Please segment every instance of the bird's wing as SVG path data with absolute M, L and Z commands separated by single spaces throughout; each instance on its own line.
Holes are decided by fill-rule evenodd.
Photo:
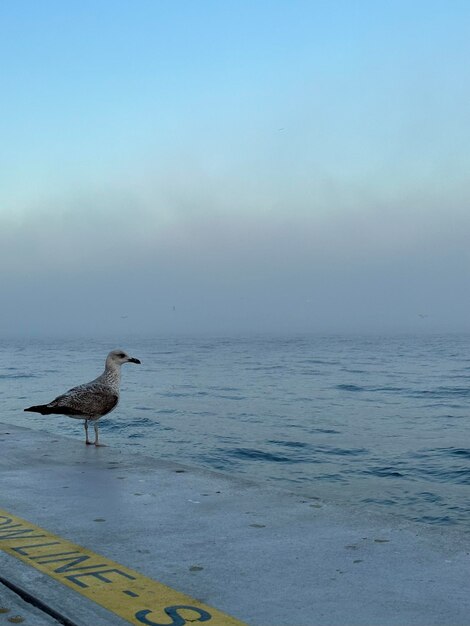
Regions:
M 72 388 L 64 394 L 56 398 L 47 406 L 50 408 L 63 409 L 64 414 L 72 415 L 95 416 L 102 416 L 113 410 L 117 405 L 119 398 L 118 394 L 108 386 L 98 383 L 92 382 Z

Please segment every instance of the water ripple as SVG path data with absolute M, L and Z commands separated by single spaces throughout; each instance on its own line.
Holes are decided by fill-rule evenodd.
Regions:
M 341 391 L 356 392 L 361 392 L 365 390 L 364 387 L 358 385 L 352 384 L 339 384 L 334 386 L 336 389 Z

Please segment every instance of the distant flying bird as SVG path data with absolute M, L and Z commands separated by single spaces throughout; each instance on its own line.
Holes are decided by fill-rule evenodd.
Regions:
M 422 319 L 424 319 L 430 316 L 428 314 L 424 314 L 421 313 L 417 315 Z
M 121 350 L 114 350 L 107 356 L 104 372 L 93 381 L 74 387 L 47 404 L 34 406 L 24 409 L 25 411 L 36 412 L 43 415 L 58 414 L 84 420 L 84 425 L 86 437 L 86 444 L 100 446 L 98 434 L 98 422 L 99 418 L 113 411 L 119 402 L 121 369 L 121 365 L 127 362 L 141 364 L 140 360 L 129 356 Z M 88 436 L 88 421 L 94 422 L 95 442 L 90 442 Z

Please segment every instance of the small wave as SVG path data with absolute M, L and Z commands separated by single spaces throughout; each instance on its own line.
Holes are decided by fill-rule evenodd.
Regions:
M 208 464 L 212 468 L 219 470 L 226 471 L 236 466 L 236 460 L 228 458 L 225 452 L 215 452 L 213 451 L 209 453 L 203 453 L 199 454 L 195 457 L 198 461 L 204 465 Z
M 318 359 L 312 358 L 308 358 L 300 361 L 301 363 L 308 364 L 329 365 L 335 365 L 339 362 L 332 360 Z
M 230 415 L 231 419 L 236 419 L 237 421 L 251 423 L 253 424 L 262 422 L 262 419 L 258 416 L 260 415 L 245 412 L 241 412 L 241 413 Z
M 239 458 L 247 458 L 253 460 L 296 463 L 305 462 L 316 463 L 320 463 L 319 455 L 331 456 L 357 457 L 361 456 L 367 451 L 363 449 L 347 449 L 330 446 L 314 446 L 307 443 L 277 440 L 268 442 L 278 445 L 282 445 L 293 450 L 309 451 L 307 456 L 298 454 L 291 456 L 282 455 L 257 449 L 245 448 L 235 448 L 228 453 Z M 324 457 L 321 462 L 324 462 Z
M 434 473 L 436 478 L 440 481 L 445 482 L 452 482 L 458 484 L 470 485 L 470 469 L 466 468 L 460 468 L 452 470 L 441 471 Z
M 399 478 L 404 477 L 404 474 L 393 467 L 380 467 L 376 468 L 372 468 L 364 471 L 363 473 L 365 474 L 388 478 Z
M 217 416 L 217 414 L 211 411 L 204 410 L 202 411 L 186 411 L 187 416 L 188 415 L 200 417 L 212 417 Z
M 443 498 L 434 493 L 430 492 L 420 492 L 416 495 L 421 498 L 427 502 L 436 503 L 442 502 Z
M 365 391 L 365 388 L 357 385 L 351 384 L 339 384 L 334 387 L 340 391 L 359 392 Z
M 316 428 L 312 428 L 311 430 L 310 428 L 310 432 L 314 433 L 329 434 L 341 434 L 341 432 L 333 429 Z
M 328 455 L 345 456 L 359 457 L 367 453 L 367 449 L 361 448 L 342 448 L 330 446 L 320 446 L 315 448 L 315 452 L 320 452 Z
M 100 431 L 103 430 L 107 432 L 121 432 L 125 430 L 126 426 L 121 424 L 120 423 L 105 419 L 102 418 L 100 421 Z M 78 427 L 76 427 L 76 428 L 78 432 Z
M 235 448 L 227 452 L 227 454 L 238 459 L 244 459 L 266 461 L 280 463 L 295 463 L 304 461 L 304 459 L 294 458 L 283 455 L 277 454 L 256 449 L 246 448 Z
M 451 457 L 466 458 L 470 459 L 470 448 L 443 447 L 445 448 L 440 448 L 428 449 L 419 451 L 417 456 L 420 458 L 431 458 L 437 455 L 440 456 Z
M 30 374 L 20 373 L 18 374 L 0 374 L 0 379 L 25 379 L 34 378 L 38 376 L 35 374 Z
M 451 448 L 447 451 L 449 455 L 454 456 L 466 458 L 470 459 L 470 449 L 460 448 Z
M 153 420 L 149 418 L 139 418 L 132 420 L 132 426 L 143 427 L 141 426 L 148 427 L 158 425 L 159 422 L 157 420 Z
M 298 397 L 292 397 L 292 400 L 291 398 L 290 403 L 311 403 L 315 400 L 314 399 L 310 397 L 300 396 Z M 294 394 L 288 394 L 291 396 Z
M 239 395 L 241 396 L 230 395 L 214 394 L 214 397 L 216 397 L 220 399 L 232 400 L 235 401 L 245 400 L 246 398 L 245 396 Z
M 253 371 L 273 371 L 285 369 L 285 366 L 281 365 L 274 365 L 270 366 L 266 365 L 262 365 L 258 366 L 254 366 L 247 368 L 248 370 Z
M 291 441 L 275 440 L 269 440 L 268 443 L 273 443 L 273 444 L 285 446 L 295 448 L 305 448 L 309 447 L 309 444 L 304 442 Z
M 369 497 L 361 500 L 361 502 L 368 504 L 377 504 L 381 505 L 392 506 L 396 504 L 397 502 L 396 500 L 389 498 L 375 498 Z
M 105 419 L 99 422 L 101 426 L 108 431 L 123 432 L 131 432 L 137 428 L 153 428 L 158 427 L 159 423 L 157 420 L 153 420 L 149 418 L 137 418 L 132 420 L 129 422 L 123 422 L 120 420 L 114 421 Z
M 408 397 L 421 398 L 430 398 L 441 399 L 452 398 L 457 396 L 459 397 L 466 398 L 470 397 L 470 387 L 439 387 L 435 389 L 428 389 L 412 391 L 408 392 Z
M 186 393 L 169 391 L 170 392 L 160 392 L 158 395 L 168 398 L 185 398 L 193 396 L 195 394 L 190 393 Z
M 380 386 L 382 387 L 377 387 L 371 388 L 371 391 L 377 392 L 394 393 L 402 393 L 407 392 L 409 391 L 405 388 L 401 387 L 387 386 Z
M 419 516 L 411 518 L 412 520 L 417 522 L 435 525 L 454 525 L 458 522 L 454 519 L 448 515 L 440 516 L 433 516 L 425 515 L 423 516 Z
M 338 473 L 333 473 L 329 474 L 319 474 L 317 477 L 318 480 L 323 480 L 327 482 L 336 482 L 346 484 L 348 483 L 348 480 L 342 475 Z
M 300 375 L 316 377 L 321 376 L 327 376 L 327 372 L 314 368 L 309 368 L 311 369 L 302 369 L 298 371 Z

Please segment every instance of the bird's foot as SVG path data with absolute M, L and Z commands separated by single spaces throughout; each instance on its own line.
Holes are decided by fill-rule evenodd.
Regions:
M 98 443 L 94 442 L 96 443 L 94 443 L 95 447 L 106 447 L 106 444 Z
M 93 442 L 91 442 L 87 440 L 85 443 L 87 444 L 85 445 L 93 445 Z

